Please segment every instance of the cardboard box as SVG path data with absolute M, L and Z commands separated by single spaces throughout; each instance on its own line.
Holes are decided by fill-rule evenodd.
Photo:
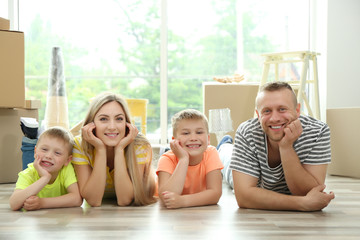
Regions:
M 10 21 L 8 19 L 2 18 L 0 16 L 0 30 L 9 30 L 10 28 Z
M 0 98 L 0 107 L 11 108 L 17 108 L 15 107 L 23 108 L 25 104 L 25 89 L 24 66 L 24 34 L 21 32 L 10 31 L 6 31 L 0 30 Z
M 38 109 L 17 109 L 19 108 L 10 109 L 0 108 L 0 183 L 16 182 L 19 173 L 22 169 L 22 156 L 21 145 L 23 134 L 21 130 L 20 123 L 20 117 L 30 117 L 38 119 Z
M 28 109 L 40 109 L 41 107 L 41 101 L 39 100 L 25 100 L 25 108 Z
M 360 141 L 357 139 L 360 134 L 360 127 L 359 123 L 360 115 L 360 108 L 339 108 L 337 109 L 327 109 L 327 124 L 329 125 L 331 134 L 331 145 L 332 159 L 331 163 L 328 168 L 328 174 L 335 175 L 351 177 L 360 178 Z
M 254 117 L 255 111 L 255 99 L 258 92 L 259 85 L 250 83 L 227 83 L 210 82 L 206 83 L 203 83 L 204 111 L 205 115 L 209 118 L 209 109 L 229 108 L 231 112 L 231 116 L 233 123 L 233 131 L 226 133 L 234 138 L 235 133 L 239 125 L 243 122 L 249 119 Z M 210 144 L 216 147 L 217 143 L 216 134 L 210 134 Z

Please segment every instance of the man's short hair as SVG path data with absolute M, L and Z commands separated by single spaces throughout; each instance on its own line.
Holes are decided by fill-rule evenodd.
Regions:
M 293 99 L 295 108 L 297 105 L 297 98 L 295 93 L 291 85 L 286 82 L 278 81 L 274 82 L 269 82 L 261 86 L 258 94 L 256 98 L 256 106 L 257 108 L 258 97 L 261 93 L 266 92 L 271 92 L 278 91 L 286 89 L 290 90 L 293 94 Z

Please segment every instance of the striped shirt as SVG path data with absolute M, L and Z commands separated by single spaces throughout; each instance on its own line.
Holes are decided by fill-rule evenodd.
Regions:
M 281 163 L 277 166 L 273 168 L 269 167 L 268 162 L 268 154 L 266 140 L 267 138 L 261 127 L 260 123 L 256 117 L 243 123 L 238 128 L 235 137 L 235 141 L 231 160 L 229 168 L 252 176 L 258 178 L 258 187 L 286 194 L 291 194 L 286 183 L 283 169 Z M 323 164 L 328 164 L 331 162 L 330 131 L 328 125 L 320 121 L 310 117 L 301 115 L 299 118 L 303 127 L 303 131 L 300 137 L 295 141 L 293 146 L 302 164 L 318 165 Z

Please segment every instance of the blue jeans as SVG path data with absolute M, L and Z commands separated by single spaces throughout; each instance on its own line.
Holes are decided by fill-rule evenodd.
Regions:
M 26 169 L 28 164 L 33 162 L 34 160 L 34 149 L 37 142 L 37 139 L 31 139 L 24 136 L 23 135 L 22 142 L 22 148 L 21 146 L 22 154 L 22 166 L 23 170 Z
M 232 155 L 233 147 L 234 145 L 230 143 L 224 143 L 219 147 L 219 151 L 218 149 L 220 159 L 222 162 L 224 166 L 224 167 L 221 172 L 222 172 L 223 178 L 227 184 L 229 184 L 232 189 L 233 187 L 233 182 L 232 171 L 229 167 Z

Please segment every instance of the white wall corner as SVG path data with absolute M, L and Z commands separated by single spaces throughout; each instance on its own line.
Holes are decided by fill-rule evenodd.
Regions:
M 326 70 L 327 78 L 327 108 L 335 108 L 360 107 L 360 98 L 358 92 L 360 88 L 360 69 L 359 65 L 360 47 L 360 1 L 356 0 L 345 0 L 341 1 L 335 0 L 328 0 L 327 43 L 327 66 Z

